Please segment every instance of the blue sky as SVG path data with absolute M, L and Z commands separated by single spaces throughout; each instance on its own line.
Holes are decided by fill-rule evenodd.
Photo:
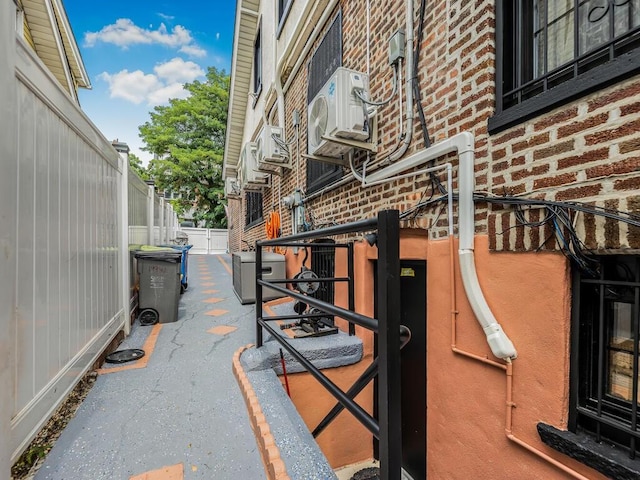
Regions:
M 185 94 L 182 84 L 196 80 L 203 80 L 207 67 L 215 67 L 230 74 L 234 24 L 235 2 L 227 0 L 191 0 L 187 2 L 172 0 L 94 0 L 89 2 L 82 0 L 64 0 L 64 5 L 93 88 L 79 92 L 82 109 L 109 140 L 117 139 L 128 144 L 133 152 L 146 163 L 152 156 L 140 150 L 143 144 L 138 135 L 138 127 L 147 121 L 154 106 L 167 104 L 168 98 L 183 98 Z

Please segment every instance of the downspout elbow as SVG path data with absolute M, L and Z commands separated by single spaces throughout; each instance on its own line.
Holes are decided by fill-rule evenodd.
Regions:
M 485 299 L 478 281 L 475 265 L 475 261 L 473 251 L 469 250 L 459 250 L 459 258 L 462 282 L 468 299 L 472 309 L 479 323 L 483 329 L 485 336 L 493 355 L 504 360 L 511 360 L 517 358 L 517 352 L 513 344 L 500 325 L 495 318 Z

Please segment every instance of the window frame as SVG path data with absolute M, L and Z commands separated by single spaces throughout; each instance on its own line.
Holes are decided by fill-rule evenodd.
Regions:
M 311 159 L 307 159 L 306 172 L 306 192 L 309 194 L 316 192 L 340 179 L 343 175 L 343 171 L 341 166 Z M 318 84 L 323 85 L 331 76 L 336 69 L 343 64 L 343 48 L 344 44 L 342 11 L 340 8 L 337 13 L 331 21 L 323 38 L 315 50 L 307 66 L 307 78 L 311 77 L 312 66 L 317 54 L 322 57 L 322 50 L 324 43 L 335 24 L 339 22 L 340 47 L 338 57 L 332 60 L 337 60 L 337 65 L 333 70 L 325 69 L 321 72 L 326 78 L 318 80 L 313 87 L 307 79 L 307 110 L 317 93 L 312 88 L 318 88 Z
M 488 121 L 489 134 L 496 133 L 598 90 L 621 81 L 640 71 L 640 25 L 582 55 L 573 54 L 573 60 L 530 81 L 523 82 L 512 78 L 518 74 L 517 65 L 522 64 L 521 72 L 528 68 L 531 72 L 535 54 L 533 49 L 525 52 L 524 48 L 533 47 L 532 37 L 534 28 L 532 24 L 524 26 L 519 23 L 521 18 L 534 18 L 530 13 L 518 10 L 518 6 L 527 6 L 533 0 L 525 0 L 517 2 L 510 0 L 499 0 L 496 4 L 496 104 L 495 113 Z M 511 91 L 522 89 L 527 85 L 541 84 L 542 92 L 505 108 L 504 104 L 506 80 L 510 75 L 514 83 Z M 548 87 L 549 77 L 572 71 L 572 77 L 552 87 Z M 624 43 L 624 38 L 634 38 L 628 42 L 633 46 L 627 52 L 614 55 L 614 44 Z M 594 62 L 599 55 L 605 55 L 608 50 L 608 60 L 579 72 L 581 66 Z M 578 32 L 579 22 L 574 19 L 574 40 L 576 47 L 578 41 L 575 36 Z M 528 59 L 530 63 L 529 67 L 521 63 L 522 58 Z M 513 45 L 522 46 L 522 51 L 518 53 Z
M 603 440 L 616 445 L 632 459 L 639 459 L 640 449 L 640 405 L 637 401 L 640 386 L 638 381 L 640 352 L 640 256 L 624 255 L 601 256 L 601 273 L 599 278 L 590 278 L 576 269 L 573 276 L 573 296 L 571 333 L 569 430 L 575 433 L 585 433 L 599 442 Z M 607 356 L 615 347 L 609 342 L 612 316 L 605 307 L 614 302 L 606 295 L 606 290 L 613 292 L 613 286 L 619 290 L 626 288 L 633 290 L 631 325 L 634 344 L 631 386 L 631 401 L 626 401 L 608 392 L 610 379 L 614 371 Z M 633 280 L 621 281 L 607 275 L 615 261 L 622 265 L 622 256 L 626 262 L 634 261 Z M 597 287 L 599 294 L 596 302 L 593 295 L 585 297 L 586 291 Z M 594 304 L 583 315 L 580 309 L 590 302 Z M 637 438 L 633 444 L 632 437 Z
M 244 199 L 245 205 L 245 229 L 248 229 L 257 225 L 263 221 L 263 195 L 261 191 L 246 191 Z
M 253 73 L 252 77 L 253 83 L 253 107 L 255 108 L 257 101 L 262 91 L 262 73 L 263 75 L 262 66 L 262 19 L 260 19 L 254 40 L 253 51 Z
M 276 32 L 276 38 L 279 39 L 284 26 L 290 13 L 293 2 L 293 0 L 278 0 L 278 24 Z

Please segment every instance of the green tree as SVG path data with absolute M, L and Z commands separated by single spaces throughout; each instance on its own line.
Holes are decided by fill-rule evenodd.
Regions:
M 149 174 L 146 169 L 142 163 L 142 160 L 138 158 L 135 154 L 129 153 L 128 157 L 129 159 L 129 164 L 131 168 L 135 171 L 142 180 L 149 180 Z
M 183 85 L 191 95 L 184 99 L 171 99 L 168 106 L 156 106 L 150 114 L 150 121 L 139 127 L 140 136 L 146 145 L 145 149 L 154 155 L 154 159 L 150 161 L 148 169 L 150 178 L 155 181 L 159 189 L 180 193 L 182 198 L 171 201 L 178 216 L 184 218 L 184 214 L 194 208 L 193 218 L 211 228 L 226 228 L 226 217 L 224 213 L 224 183 L 222 177 L 222 167 L 227 117 L 229 75 L 210 66 L 204 82 L 196 81 Z

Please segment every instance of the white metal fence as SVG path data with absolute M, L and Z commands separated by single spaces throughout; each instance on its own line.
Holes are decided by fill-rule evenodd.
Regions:
M 1 184 L 0 221 L 5 227 L 0 234 L 1 267 L 0 284 L 0 412 L 0 477 L 4 478 L 5 472 L 100 354 L 121 329 L 128 333 L 131 288 L 129 244 L 166 243 L 174 238 L 177 219 L 170 206 L 134 174 L 129 172 L 127 154 L 119 154 L 69 97 L 22 39 L 15 39 L 15 30 L 5 14 L 12 9 L 2 7 L 0 11 L 0 60 L 5 68 L 1 69 L 0 120 L 3 147 Z

